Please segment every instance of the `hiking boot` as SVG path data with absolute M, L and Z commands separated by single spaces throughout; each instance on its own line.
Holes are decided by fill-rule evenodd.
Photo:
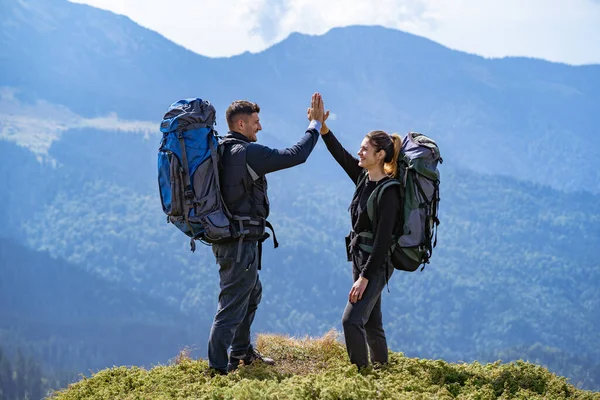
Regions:
M 251 346 L 250 346 L 248 354 L 242 358 L 239 358 L 231 356 L 229 357 L 228 370 L 229 372 L 237 369 L 239 365 L 240 361 L 242 361 L 244 365 L 249 365 L 258 360 L 268 365 L 275 365 L 275 361 L 273 359 L 264 356 L 259 352 Z
M 382 370 L 388 367 L 388 363 L 384 363 L 374 362 L 372 367 L 374 371 L 375 370 Z
M 220 375 L 227 375 L 228 373 L 228 371 L 223 370 L 210 367 L 203 373 L 211 378 Z

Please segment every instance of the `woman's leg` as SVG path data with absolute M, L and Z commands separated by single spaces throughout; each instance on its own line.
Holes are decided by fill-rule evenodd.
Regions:
M 387 343 L 383 327 L 381 307 L 381 295 L 380 295 L 375 305 L 365 326 L 368 345 L 370 352 L 370 358 L 372 363 L 386 364 L 388 360 L 388 352 Z
M 365 325 L 367 340 L 370 351 L 370 358 L 372 363 L 386 364 L 388 361 L 388 351 L 387 342 L 383 325 L 381 305 L 381 291 L 378 299 L 373 308 L 368 320 Z M 389 280 L 394 268 L 388 267 L 389 268 L 386 284 Z
M 381 302 L 380 299 L 381 293 L 386 283 L 386 275 L 382 269 L 379 273 L 374 274 L 369 281 L 361 299 L 354 303 L 348 302 L 344 311 L 342 322 L 347 350 L 351 362 L 360 368 L 369 364 L 366 325 L 376 305 L 379 304 L 379 314 L 381 311 L 380 306 Z M 358 280 L 358 272 L 354 268 L 354 281 Z M 385 345 L 386 358 L 387 360 L 387 343 Z M 384 341 L 385 343 L 385 334 L 383 334 Z M 375 361 L 381 362 L 379 358 Z

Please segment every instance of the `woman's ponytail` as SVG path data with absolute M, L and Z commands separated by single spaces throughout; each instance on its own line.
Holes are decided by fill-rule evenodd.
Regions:
M 393 153 L 392 160 L 388 162 L 384 163 L 384 172 L 389 176 L 394 178 L 397 177 L 398 163 L 397 165 L 398 159 L 402 145 L 402 139 L 397 133 L 393 133 L 395 134 L 390 135 L 393 145 Z

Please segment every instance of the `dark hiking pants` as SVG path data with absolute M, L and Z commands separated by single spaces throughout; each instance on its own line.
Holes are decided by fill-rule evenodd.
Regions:
M 228 357 L 227 351 L 231 346 L 231 355 L 241 358 L 245 356 L 250 347 L 250 328 L 262 295 L 262 286 L 258 274 L 258 254 L 256 242 L 243 243 L 240 263 L 236 261 L 238 242 L 223 244 L 214 244 L 212 248 L 217 262 L 220 266 L 220 292 L 218 302 L 218 308 L 210 332 L 208 347 L 209 366 L 222 371 L 227 371 Z
M 362 298 L 355 303 L 348 302 L 344 311 L 342 322 L 347 351 L 351 362 L 360 368 L 369 365 L 368 349 L 370 349 L 370 362 L 384 364 L 388 362 L 388 347 L 383 326 L 381 306 L 381 294 L 393 272 L 393 267 L 379 268 L 370 278 Z M 359 272 L 353 266 L 353 275 L 354 283 L 359 277 Z

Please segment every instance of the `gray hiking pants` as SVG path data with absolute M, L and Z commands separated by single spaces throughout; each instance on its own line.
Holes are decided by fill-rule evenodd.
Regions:
M 393 267 L 379 268 L 370 278 L 362 298 L 355 303 L 348 302 L 343 314 L 342 323 L 347 351 L 351 362 L 360 368 L 369 365 L 368 349 L 370 349 L 370 358 L 372 363 L 384 364 L 388 362 L 388 349 L 383 324 L 381 306 L 381 294 L 393 272 Z M 354 262 L 353 271 L 354 283 L 360 276 Z
M 258 274 L 258 255 L 257 242 L 248 242 L 242 244 L 242 253 L 240 262 L 236 262 L 238 243 L 216 244 L 212 245 L 213 252 L 220 267 L 219 271 L 220 279 L 220 292 L 218 302 L 218 308 L 211 328 L 208 345 L 209 366 L 223 371 L 227 371 L 228 359 L 227 351 L 231 346 L 231 355 L 241 358 L 245 356 L 250 347 L 250 328 L 262 295 L 262 286 Z

